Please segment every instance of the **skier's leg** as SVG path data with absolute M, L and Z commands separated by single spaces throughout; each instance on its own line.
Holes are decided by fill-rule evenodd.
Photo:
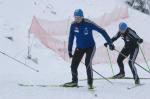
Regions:
M 136 48 L 132 50 L 130 54 L 130 58 L 129 62 L 128 62 L 133 75 L 133 77 L 135 80 L 135 84 L 139 84 L 139 77 L 137 73 L 137 70 L 134 64 L 139 51 L 139 47 L 136 47 Z
M 117 61 L 120 71 L 121 74 L 125 74 L 125 71 L 124 71 L 124 64 L 123 64 L 123 61 L 126 57 L 125 56 L 128 56 L 129 55 L 129 53 L 130 52 L 129 49 L 126 48 L 123 48 L 118 56 Z M 124 57 L 123 55 L 125 55 Z M 122 54 L 123 54 L 123 55 Z
M 95 46 L 91 48 L 88 48 L 86 51 L 86 55 L 85 62 L 87 74 L 88 82 L 88 84 L 92 86 L 93 82 L 93 75 L 92 64 L 92 60 L 96 50 L 96 46 Z
M 73 82 L 78 82 L 78 73 L 77 69 L 82 58 L 84 54 L 84 51 L 81 49 L 76 48 L 76 50 L 75 50 L 73 58 L 71 63 L 71 67 L 72 79 Z

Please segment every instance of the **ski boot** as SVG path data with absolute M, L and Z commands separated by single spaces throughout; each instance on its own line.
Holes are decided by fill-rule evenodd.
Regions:
M 78 85 L 78 83 L 73 81 L 71 82 L 66 83 L 62 86 L 65 87 L 77 87 Z
M 124 77 L 125 77 L 125 73 L 119 73 L 115 75 L 111 78 L 117 79 L 120 79 Z
M 139 78 L 137 79 L 135 79 L 135 83 L 136 85 L 140 84 L 140 82 Z
M 93 84 L 88 84 L 88 89 L 94 89 Z

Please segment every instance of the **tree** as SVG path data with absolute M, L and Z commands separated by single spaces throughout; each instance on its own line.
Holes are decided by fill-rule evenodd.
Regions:
M 127 3 L 127 4 L 135 9 L 136 9 L 144 13 L 149 14 L 150 14 L 150 0 L 128 0 Z

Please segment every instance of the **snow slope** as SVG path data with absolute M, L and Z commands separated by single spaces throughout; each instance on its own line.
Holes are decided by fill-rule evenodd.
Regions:
M 141 83 L 144 83 L 146 85 L 130 90 L 126 88 L 134 84 L 133 80 L 112 80 L 113 85 L 104 80 L 94 80 L 95 91 L 93 92 L 88 91 L 86 81 L 80 81 L 79 84 L 85 86 L 80 88 L 72 88 L 38 87 L 22 87 L 17 85 L 18 83 L 31 84 L 61 84 L 67 82 L 71 80 L 70 65 L 71 64 L 64 61 L 55 53 L 44 46 L 33 36 L 32 57 L 38 59 L 38 64 L 36 64 L 30 60 L 24 60 L 27 55 L 28 35 L 28 31 L 33 15 L 37 16 L 44 19 L 55 20 L 61 20 L 67 18 L 68 16 L 72 16 L 72 13 L 75 8 L 82 8 L 85 12 L 85 17 L 94 17 L 101 16 L 104 12 L 108 12 L 117 6 L 126 6 L 123 2 L 125 0 L 62 0 L 4 0 L 0 0 L 0 46 L 0 50 L 17 59 L 33 67 L 33 68 L 40 69 L 38 73 L 33 71 L 21 64 L 7 57 L 0 53 L 1 66 L 0 64 L 0 99 L 21 99 L 19 98 L 26 99 L 70 99 L 68 98 L 77 99 L 96 99 L 94 98 L 103 99 L 149 99 L 150 80 L 141 80 Z M 130 26 L 137 30 L 141 34 L 139 34 L 146 42 L 150 42 L 149 37 L 149 28 L 150 20 L 149 16 L 143 14 L 137 11 L 133 10 L 129 8 L 129 12 L 130 18 L 124 21 L 129 23 Z M 112 75 L 110 67 L 108 64 L 98 64 L 92 67 L 98 72 L 107 77 Z M 110 34 L 111 36 L 114 35 L 117 30 L 117 26 L 118 22 L 116 22 L 105 28 Z M 86 78 L 85 66 L 82 64 L 80 64 L 79 71 L 79 79 L 83 79 Z M 140 77 L 149 77 L 149 74 L 137 67 Z M 126 76 L 132 77 L 128 64 L 125 68 L 126 72 Z M 118 72 L 118 68 L 116 64 L 113 64 L 114 72 L 116 73 Z M 15 39 L 13 42 L 5 37 L 11 36 Z M 98 76 L 100 75 L 94 74 L 94 78 L 100 77 Z M 145 63 L 141 63 L 141 65 L 145 66 Z M 123 43 L 118 41 L 120 45 Z

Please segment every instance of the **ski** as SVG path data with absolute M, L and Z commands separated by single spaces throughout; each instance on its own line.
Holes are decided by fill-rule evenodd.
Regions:
M 128 90 L 139 87 L 145 85 L 143 84 L 136 84 L 134 85 L 126 88 L 128 89 Z
M 85 87 L 83 86 L 79 86 L 79 85 L 75 87 L 66 87 L 62 84 L 63 85 L 54 85 L 42 84 L 25 84 L 19 83 L 18 86 L 27 87 L 59 87 L 70 88 L 74 88 Z
M 119 78 L 107 77 L 106 78 L 109 79 L 113 79 L 111 80 L 116 79 L 135 79 L 133 77 L 129 77 Z M 93 80 L 103 80 L 104 78 L 93 78 Z M 143 77 L 139 78 L 139 79 L 150 80 L 150 78 L 141 78 Z M 84 81 L 88 79 L 86 79 L 81 79 L 78 81 Z
M 64 84 L 60 85 L 55 85 L 41 84 L 26 84 L 18 83 L 18 86 L 25 87 L 36 87 L 47 88 L 45 87 L 53 88 L 57 88 L 55 87 L 62 88 L 69 88 L 67 89 L 73 88 L 77 88 L 86 87 L 84 86 L 79 85 L 75 87 L 65 87 Z M 94 92 L 96 87 L 91 88 L 93 89 L 87 88 L 89 90 L 87 91 Z

